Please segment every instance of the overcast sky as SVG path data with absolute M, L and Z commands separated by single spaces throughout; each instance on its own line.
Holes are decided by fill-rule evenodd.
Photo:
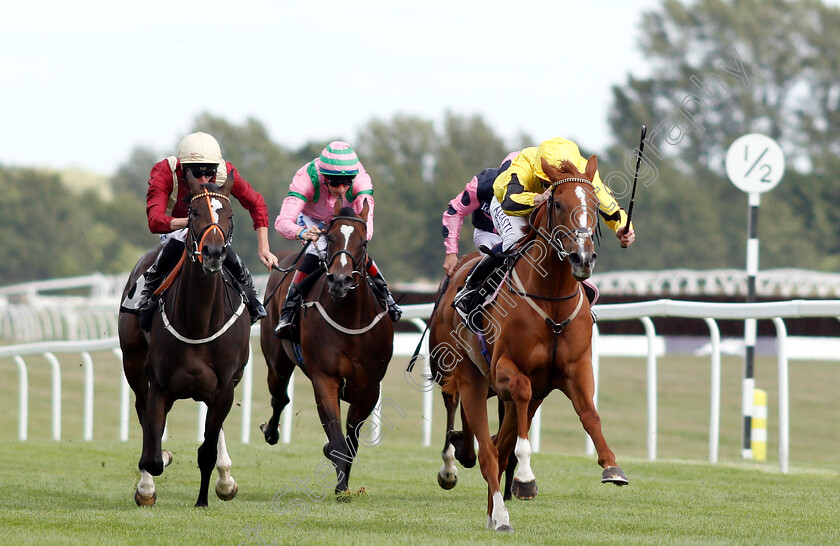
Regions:
M 188 0 L 126 2 L 111 0 L 7 0 L 0 7 L 0 164 L 11 166 L 81 167 L 104 174 L 112 173 L 139 144 L 171 154 L 198 114 L 205 111 L 239 125 L 251 116 L 264 124 L 274 142 L 295 148 L 309 140 L 352 139 L 370 118 L 388 119 L 400 112 L 439 122 L 447 110 L 459 115 L 481 114 L 500 136 L 510 140 L 525 132 L 538 141 L 558 136 L 576 139 L 581 146 L 596 153 L 611 140 L 607 124 L 612 85 L 624 83 L 628 74 L 647 73 L 637 46 L 641 11 L 658 8 L 658 0 L 450 1 L 428 0 L 416 3 L 394 1 Z

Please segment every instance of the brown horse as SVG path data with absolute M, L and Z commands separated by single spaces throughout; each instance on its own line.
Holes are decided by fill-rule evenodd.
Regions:
M 315 399 L 320 419 L 328 440 L 322 451 L 335 467 L 337 476 L 335 491 L 337 495 L 347 492 L 351 466 L 357 452 L 361 428 L 379 400 L 380 386 L 393 352 L 393 324 L 386 316 L 387 312 L 376 298 L 366 276 L 366 221 L 368 210 L 367 203 L 358 217 L 351 208 L 341 208 L 338 201 L 333 219 L 325 234 L 327 241 L 326 258 L 322 264 L 327 273 L 313 285 L 300 313 L 300 361 L 296 355 L 292 341 L 276 337 L 273 326 L 277 322 L 283 302 L 280 297 L 267 302 L 268 317 L 261 326 L 261 345 L 268 367 L 268 382 L 273 412 L 268 422 L 261 425 L 266 441 L 273 446 L 279 439 L 278 426 L 281 412 L 288 403 L 287 386 L 295 366 L 299 366 L 313 384 Z M 285 293 L 289 280 L 274 270 L 269 277 L 265 292 Z M 349 403 L 346 421 L 346 435 L 341 429 L 340 400 Z
M 250 319 L 241 293 L 221 271 L 233 226 L 230 197 L 233 175 L 220 187 L 213 184 L 200 185 L 188 170 L 187 178 L 192 194 L 189 213 L 186 258 L 175 282 L 162 296 L 148 335 L 140 329 L 138 315 L 120 312 L 118 329 L 125 376 L 136 397 L 135 407 L 143 430 L 143 446 L 139 464 L 141 478 L 134 497 L 138 505 L 153 505 L 157 498 L 153 477 L 160 475 L 173 458 L 170 452 L 161 449 L 161 439 L 168 413 L 176 400 L 189 398 L 206 403 L 208 407 L 203 444 L 198 448 L 198 460 L 201 476 L 197 507 L 207 506 L 209 481 L 215 463 L 219 473 L 215 489 L 221 499 L 230 500 L 237 494 L 238 486 L 230 475 L 231 462 L 226 449 L 222 425 L 233 403 L 235 385 L 239 382 L 249 354 Z M 160 247 L 156 247 L 145 254 L 130 275 L 123 297 L 127 295 L 137 280 L 153 261 Z
M 570 400 L 585 430 L 594 442 L 603 471 L 601 481 L 624 485 L 628 482 L 603 436 L 599 416 L 593 401 L 594 383 L 591 361 L 592 320 L 588 301 L 580 282 L 590 276 L 596 258 L 594 237 L 597 232 L 598 209 L 592 181 L 598 167 L 594 155 L 588 162 L 584 174 L 567 161 L 558 169 L 543 161 L 542 168 L 551 180 L 551 198 L 535 209 L 530 218 L 528 231 L 519 246 L 497 297 L 491 305 L 476 311 L 482 315 L 484 337 L 489 361 L 483 357 L 481 340 L 467 328 L 450 304 L 475 260 L 466 263 L 456 271 L 431 323 L 430 344 L 432 357 L 449 362 L 444 392 L 460 395 L 463 414 L 479 442 L 479 464 L 488 487 L 487 526 L 500 531 L 512 531 L 500 487 L 501 468 L 498 461 L 507 461 L 511 452 L 515 453 L 519 465 L 513 480 L 513 494 L 521 499 L 534 498 L 538 492 L 530 461 L 531 450 L 528 435 L 532 417 L 544 398 L 555 389 L 563 391 Z M 486 399 L 491 389 L 505 402 L 505 415 L 498 434 L 492 440 L 488 428 Z

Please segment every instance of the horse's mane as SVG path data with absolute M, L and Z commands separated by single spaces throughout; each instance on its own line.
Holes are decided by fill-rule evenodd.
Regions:
M 567 173 L 578 177 L 582 177 L 583 175 L 573 163 L 569 159 L 564 159 L 561 163 L 560 168 L 560 172 L 565 174 Z

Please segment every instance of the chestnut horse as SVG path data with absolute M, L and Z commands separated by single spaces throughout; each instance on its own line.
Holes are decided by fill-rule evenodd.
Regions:
M 369 284 L 365 265 L 367 258 L 367 202 L 359 216 L 349 207 L 341 208 L 339 200 L 336 205 L 335 216 L 324 235 L 327 239 L 326 258 L 322 261 L 326 274 L 312 286 L 299 314 L 299 354 L 290 340 L 278 338 L 273 331 L 283 303 L 282 298 L 274 298 L 267 303 L 268 316 L 261 326 L 261 347 L 268 366 L 268 382 L 273 412 L 268 422 L 260 425 L 267 443 L 276 444 L 279 438 L 278 426 L 281 413 L 288 403 L 287 386 L 295 367 L 299 366 L 312 383 L 319 416 L 328 440 L 322 451 L 335 467 L 337 478 L 335 493 L 340 496 L 347 491 L 351 466 L 357 452 L 362 427 L 378 401 L 380 386 L 393 352 L 393 325 Z M 265 293 L 276 291 L 285 293 L 289 281 L 275 269 L 269 277 Z M 340 400 L 349 403 L 346 420 L 346 435 L 341 428 Z
M 476 311 L 483 317 L 484 343 L 466 327 L 450 304 L 476 259 L 466 262 L 455 272 L 432 321 L 430 329 L 430 353 L 440 369 L 448 370 L 443 392 L 460 395 L 463 415 L 479 442 L 478 458 L 483 476 L 488 485 L 487 526 L 498 531 L 512 531 L 500 486 L 501 468 L 498 461 L 507 461 L 511 453 L 515 453 L 518 464 L 512 487 L 513 494 L 519 499 L 531 499 L 537 495 L 537 485 L 530 463 L 531 450 L 528 433 L 533 415 L 545 397 L 556 388 L 563 391 L 570 400 L 585 430 L 593 441 L 598 454 L 598 464 L 604 468 L 601 482 L 622 485 L 629 483 L 602 435 L 599 415 L 593 401 L 594 381 L 591 363 L 592 322 L 588 300 L 580 282 L 589 277 L 596 259 L 594 238 L 597 232 L 598 210 L 592 180 L 597 169 L 597 160 L 593 155 L 582 174 L 568 160 L 558 169 L 543 161 L 542 166 L 551 183 L 551 197 L 532 212 L 529 221 L 529 229 L 512 258 L 506 278 L 492 304 Z M 494 440 L 489 433 L 486 400 L 491 388 L 505 403 L 505 417 Z
M 153 476 L 159 476 L 172 459 L 171 453 L 161 449 L 161 440 L 168 413 L 176 400 L 192 398 L 208 405 L 203 444 L 197 450 L 201 479 L 196 507 L 207 507 L 209 481 L 215 463 L 220 474 L 214 490 L 221 499 L 230 500 L 237 494 L 238 486 L 230 475 L 231 462 L 227 452 L 222 425 L 232 406 L 235 386 L 240 380 L 249 355 L 250 317 L 244 310 L 244 298 L 231 280 L 226 280 L 222 268 L 233 227 L 230 193 L 234 178 L 230 175 L 224 185 L 206 184 L 200 185 L 188 170 L 187 178 L 192 194 L 188 219 L 187 252 L 178 278 L 164 293 L 153 318 L 149 335 L 142 331 L 136 314 L 120 312 L 118 329 L 125 376 L 136 397 L 135 407 L 143 432 L 143 446 L 139 464 L 141 476 L 134 498 L 138 505 L 153 505 L 157 498 Z M 127 295 L 157 255 L 159 246 L 144 254 L 130 275 L 123 296 Z

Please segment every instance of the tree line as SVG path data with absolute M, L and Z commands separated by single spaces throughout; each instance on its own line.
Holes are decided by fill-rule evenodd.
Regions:
M 785 152 L 788 168 L 779 186 L 762 196 L 759 219 L 760 269 L 795 267 L 835 272 L 840 264 L 840 186 L 833 182 L 840 167 L 840 117 L 840 11 L 817 0 L 707 0 L 690 1 L 666 0 L 656 9 L 643 14 L 638 43 L 649 64 L 614 88 L 608 115 L 613 140 L 605 150 L 581 149 L 584 155 L 598 154 L 600 171 L 624 207 L 628 203 L 640 125 L 648 125 L 648 139 L 633 212 L 638 241 L 628 250 L 620 250 L 610 231 L 604 228 L 597 271 L 630 270 L 745 268 L 748 197 L 727 181 L 724 164 L 725 151 L 738 136 L 757 131 L 777 140 Z M 314 158 L 333 137 L 351 141 L 373 179 L 376 204 L 375 234 L 369 250 L 392 281 L 439 280 L 444 255 L 440 221 L 447 204 L 477 171 L 496 166 L 509 151 L 540 144 L 526 135 L 506 143 L 480 115 L 465 116 L 449 112 L 440 126 L 422 117 L 397 115 L 389 119 L 372 119 L 355 135 L 339 135 L 292 149 L 274 143 L 257 118 L 238 125 L 207 112 L 197 117 L 189 131 L 205 131 L 218 138 L 225 156 L 266 199 L 271 223 L 277 216 L 295 170 Z M 0 252 L 3 256 L 0 285 L 94 272 L 115 273 L 129 270 L 144 251 L 157 242 L 146 226 L 145 197 L 149 171 L 158 160 L 175 153 L 177 141 L 167 151 L 137 147 L 110 178 L 113 196 L 109 201 L 92 191 L 73 193 L 61 184 L 59 175 L 35 169 L 0 167 Z M 237 223 L 234 246 L 253 271 L 262 272 L 256 256 L 256 241 L 247 212 L 235 204 Z M 278 252 L 298 250 L 297 243 L 284 240 L 270 228 L 272 249 Z M 461 235 L 461 253 L 473 251 L 468 220 Z

